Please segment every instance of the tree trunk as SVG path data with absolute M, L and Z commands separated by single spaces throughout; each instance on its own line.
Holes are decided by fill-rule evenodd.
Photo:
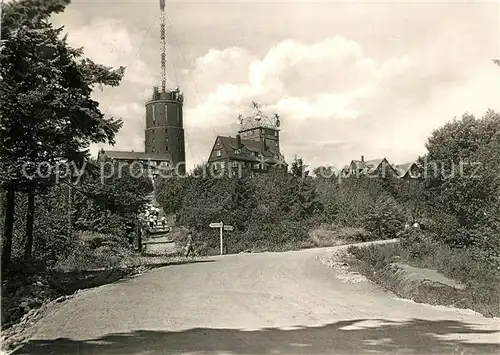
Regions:
M 15 193 L 14 184 L 11 180 L 8 184 L 6 192 L 6 207 L 5 214 L 4 233 L 3 240 L 2 263 L 2 273 L 6 270 L 10 264 L 12 251 L 12 242 L 14 221 L 15 205 Z
M 142 253 L 143 246 L 142 243 L 143 229 L 141 225 L 139 223 L 137 229 L 138 229 L 137 236 L 137 242 L 138 252 L 141 253 Z
M 28 187 L 28 202 L 27 206 L 26 227 L 26 238 L 24 254 L 24 259 L 30 259 L 32 255 L 33 243 L 33 237 L 35 205 L 35 187 L 31 183 Z

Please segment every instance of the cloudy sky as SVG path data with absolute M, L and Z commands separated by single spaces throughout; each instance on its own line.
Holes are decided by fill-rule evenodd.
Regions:
M 302 156 L 311 167 L 326 164 L 340 166 L 363 155 L 368 159 L 386 157 L 397 164 L 411 160 L 425 151 L 424 142 L 432 130 L 466 111 L 481 116 L 489 107 L 500 111 L 500 70 L 491 60 L 500 57 L 500 14 L 498 2 L 364 2 L 360 3 L 296 1 L 259 2 L 227 1 L 167 1 L 168 86 L 175 88 L 178 84 L 185 95 L 186 152 L 188 169 L 206 160 L 217 135 L 236 135 L 236 114 L 249 108 L 252 100 L 258 101 L 272 112 L 278 111 L 282 118 L 281 148 L 289 162 L 295 155 Z M 144 102 L 152 95 L 152 86 L 160 84 L 159 55 L 159 1 L 82 1 L 74 0 L 65 13 L 53 18 L 56 25 L 65 25 L 71 44 L 84 47 L 87 56 L 102 64 L 128 67 L 121 86 L 95 93 L 103 111 L 125 121 L 113 150 L 144 150 Z

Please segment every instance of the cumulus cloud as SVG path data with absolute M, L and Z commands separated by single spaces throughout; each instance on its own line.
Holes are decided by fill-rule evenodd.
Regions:
M 75 47 L 83 47 L 85 55 L 100 64 L 116 67 L 123 65 L 127 67 L 124 81 L 136 84 L 148 84 L 153 81 L 153 74 L 150 69 L 140 57 L 138 49 L 143 39 L 141 35 L 132 31 L 122 22 L 116 19 L 108 18 L 97 18 L 92 20 L 89 24 L 70 29 L 68 33 L 68 40 L 69 44 Z

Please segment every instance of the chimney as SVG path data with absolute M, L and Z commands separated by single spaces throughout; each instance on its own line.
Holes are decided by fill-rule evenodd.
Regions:
M 362 155 L 361 158 L 361 162 L 364 162 L 364 155 Z
M 236 135 L 237 141 L 237 148 L 240 149 L 242 145 L 241 138 L 240 134 L 238 134 Z

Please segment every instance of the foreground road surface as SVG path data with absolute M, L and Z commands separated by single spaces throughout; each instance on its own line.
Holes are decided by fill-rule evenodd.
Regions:
M 331 248 L 280 253 L 246 254 L 215 257 L 202 262 L 160 268 L 129 280 L 86 291 L 69 301 L 42 321 L 34 338 L 16 354 L 173 354 L 186 353 L 209 354 L 442 354 L 499 353 L 499 322 L 466 312 L 418 304 L 398 299 L 369 282 L 349 284 L 338 278 L 335 270 L 320 263 L 317 257 L 331 255 Z

